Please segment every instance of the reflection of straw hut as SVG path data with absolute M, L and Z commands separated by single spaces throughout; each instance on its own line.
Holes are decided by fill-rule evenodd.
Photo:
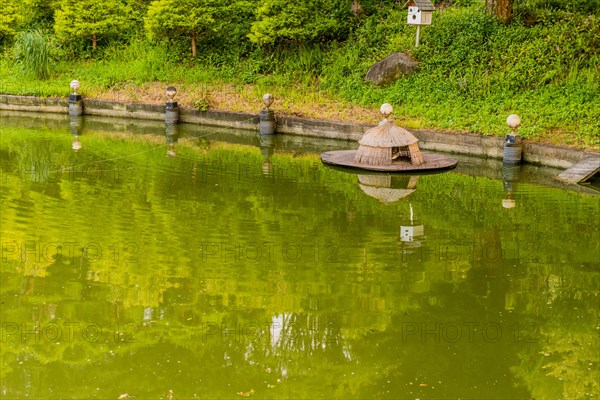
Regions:
M 392 122 L 384 120 L 382 124 L 368 130 L 359 142 L 360 146 L 356 153 L 354 160 L 355 163 L 371 165 L 390 165 L 395 161 L 407 161 L 414 165 L 422 165 L 424 161 L 418 145 L 418 139 L 407 130 L 396 125 Z
M 418 179 L 418 176 L 395 176 L 393 177 L 389 175 L 358 175 L 359 181 L 359 186 L 364 193 L 376 199 L 385 204 L 393 203 L 409 195 L 415 191 L 416 183 Z

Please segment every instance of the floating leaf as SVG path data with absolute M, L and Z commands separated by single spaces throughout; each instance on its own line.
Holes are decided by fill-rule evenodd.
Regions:
M 255 393 L 255 391 L 256 390 L 252 389 L 248 392 L 238 392 L 237 394 L 240 396 L 245 397 L 249 397 Z

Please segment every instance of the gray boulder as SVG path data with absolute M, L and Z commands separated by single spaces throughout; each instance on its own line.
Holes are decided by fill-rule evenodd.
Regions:
M 418 62 L 414 60 L 406 53 L 397 52 L 392 54 L 383 60 L 374 64 L 369 70 L 365 78 L 365 79 L 372 82 L 377 85 L 383 85 L 391 82 L 403 76 L 407 76 L 413 73 L 418 67 Z

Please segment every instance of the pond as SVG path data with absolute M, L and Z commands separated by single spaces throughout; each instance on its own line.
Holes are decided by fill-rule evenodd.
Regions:
M 196 398 L 498 398 L 598 398 L 599 376 L 600 201 L 592 189 L 562 186 L 552 178 L 558 171 L 532 166 L 505 168 L 497 161 L 460 157 L 455 171 L 419 176 L 360 175 L 323 167 L 318 156 L 321 151 L 356 147 L 355 143 L 280 135 L 261 139 L 256 132 L 182 125 L 167 131 L 162 123 L 84 117 L 74 122 L 63 116 L 0 112 L 1 198 L 1 398 L 191 399 Z

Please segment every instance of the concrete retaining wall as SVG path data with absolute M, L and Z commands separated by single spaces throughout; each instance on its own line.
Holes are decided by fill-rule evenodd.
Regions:
M 503 138 L 469 134 L 457 134 L 420 130 L 412 131 L 419 140 L 422 149 L 480 156 L 498 159 L 503 158 Z M 323 138 L 358 141 L 371 125 L 346 123 L 290 117 L 277 117 L 277 133 Z M 84 98 L 84 114 L 115 117 L 154 120 L 164 120 L 165 105 L 137 103 L 124 103 Z M 562 168 L 568 168 L 590 154 L 600 155 L 596 153 L 524 141 L 523 158 L 525 162 Z M 181 108 L 180 113 L 180 121 L 185 123 L 258 130 L 259 116 L 255 114 L 208 110 L 200 111 Z M 68 113 L 68 98 L 43 98 L 27 96 L 0 95 L 0 110 L 28 111 L 58 113 Z
M 62 99 L 52 98 L 42 98 L 31 96 L 22 96 L 0 95 L 0 109 L 18 111 L 31 111 L 57 113 L 68 113 L 68 108 L 69 102 L 67 98 Z

